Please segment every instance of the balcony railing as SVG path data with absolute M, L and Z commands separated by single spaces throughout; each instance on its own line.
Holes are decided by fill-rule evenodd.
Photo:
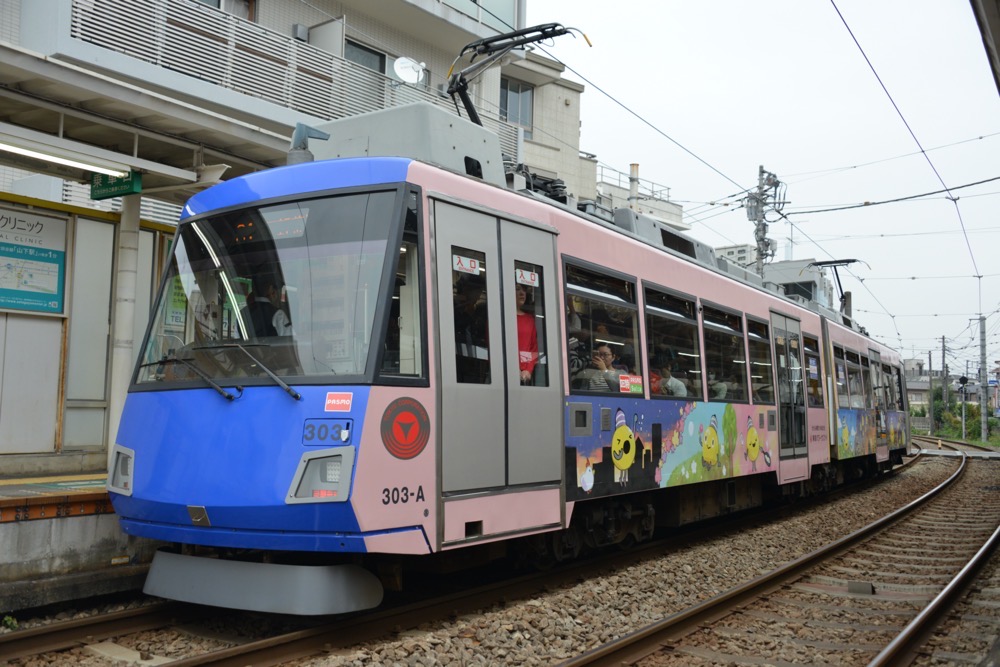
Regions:
M 606 183 L 627 192 L 631 187 L 630 175 L 605 165 L 597 164 L 597 183 Z M 638 178 L 638 193 L 640 197 L 670 202 L 670 187 L 662 185 L 646 179 Z
M 427 86 L 405 84 L 323 50 L 200 3 L 171 0 L 73 0 L 71 37 L 164 68 L 310 115 L 330 120 L 424 100 L 454 110 L 452 99 Z M 516 128 L 485 111 L 480 112 L 484 125 L 499 136 L 503 152 L 516 156 Z

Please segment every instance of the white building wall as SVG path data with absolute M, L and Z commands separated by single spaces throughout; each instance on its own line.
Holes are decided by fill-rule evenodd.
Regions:
M 0 41 L 5 41 L 15 45 L 20 45 L 19 35 L 20 15 L 20 0 L 0 0 Z
M 580 129 L 580 89 L 556 82 L 535 88 L 533 128 L 533 139 L 525 140 L 523 161 L 533 171 L 539 171 L 548 176 L 561 178 L 567 185 L 567 193 L 580 199 L 593 199 L 596 195 L 596 183 L 585 180 L 586 174 L 581 173 L 581 163 L 579 155 Z

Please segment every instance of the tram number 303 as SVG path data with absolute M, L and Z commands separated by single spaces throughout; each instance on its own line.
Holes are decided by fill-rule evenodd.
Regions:
M 305 423 L 303 431 L 303 444 L 325 444 L 330 443 L 339 445 L 350 442 L 351 420 L 309 419 Z
M 415 492 L 407 487 L 402 487 L 384 488 L 382 491 L 382 503 L 385 505 L 394 504 L 403 504 L 411 502 L 420 502 L 425 500 L 425 495 L 422 486 L 418 486 Z

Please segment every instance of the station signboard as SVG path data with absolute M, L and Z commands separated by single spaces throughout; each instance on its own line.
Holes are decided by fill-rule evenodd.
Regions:
M 0 309 L 17 310 L 50 313 L 63 313 L 64 301 L 66 239 L 66 223 L 64 219 L 41 215 L 23 210 L 0 208 Z
M 128 175 L 120 178 L 97 173 L 93 173 L 91 179 L 91 190 L 90 195 L 92 200 L 100 200 L 140 193 L 142 189 L 142 174 L 132 170 Z

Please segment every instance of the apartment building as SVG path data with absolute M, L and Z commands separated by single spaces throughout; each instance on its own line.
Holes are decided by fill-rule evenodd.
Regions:
M 0 267 L 0 453 L 5 474 L 99 470 L 105 465 L 157 282 L 169 250 L 176 207 L 194 193 L 221 180 L 285 163 L 295 128 L 420 100 L 457 110 L 446 93 L 448 71 L 464 44 L 524 26 L 524 0 L 0 0 Z M 596 199 L 596 159 L 579 151 L 581 85 L 562 79 L 562 64 L 522 51 L 475 79 L 469 87 L 484 124 L 499 136 L 504 153 L 533 171 L 563 180 L 568 193 L 580 199 Z

